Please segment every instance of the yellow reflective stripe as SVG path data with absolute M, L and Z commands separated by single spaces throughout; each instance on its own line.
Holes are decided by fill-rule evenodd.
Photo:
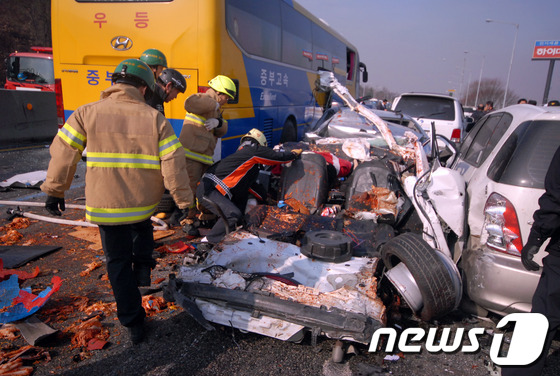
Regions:
M 198 161 L 205 164 L 212 165 L 213 163 L 213 156 L 209 155 L 198 153 L 184 147 L 186 159 L 187 158 Z
M 159 153 L 160 157 L 162 157 L 182 147 L 182 145 L 179 141 L 178 138 L 174 135 L 171 136 L 159 142 Z
M 122 168 L 132 168 L 155 169 L 161 169 L 159 156 L 139 154 L 113 153 L 88 152 L 86 165 L 89 167 Z
M 202 117 L 202 116 L 194 114 L 187 112 L 185 118 L 185 120 L 189 120 L 196 123 L 203 125 L 205 123 L 206 119 L 207 118 Z
M 112 208 L 94 208 L 86 205 L 86 220 L 97 223 L 118 223 L 135 221 L 139 221 L 150 218 L 158 204 L 148 206 L 132 208 L 120 208 L 116 209 Z
M 66 122 L 63 127 L 59 129 L 58 133 L 57 133 L 60 138 L 66 142 L 66 143 L 82 152 L 85 148 L 86 137 L 78 132 L 74 129 Z

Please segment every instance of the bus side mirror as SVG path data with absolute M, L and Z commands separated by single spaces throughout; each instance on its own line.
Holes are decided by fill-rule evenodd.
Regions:
M 359 65 L 359 69 L 362 73 L 362 82 L 368 82 L 368 73 L 366 65 L 362 62 L 360 62 Z

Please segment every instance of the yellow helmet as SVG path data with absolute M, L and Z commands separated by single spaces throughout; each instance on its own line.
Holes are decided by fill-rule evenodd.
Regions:
M 234 99 L 236 94 L 236 88 L 235 84 L 231 79 L 226 76 L 222 75 L 218 75 L 212 79 L 208 82 L 209 86 L 217 92 L 223 93 L 227 95 L 232 99 Z
M 242 142 L 247 138 L 251 138 L 255 140 L 262 146 L 267 146 L 267 141 L 265 136 L 262 132 L 255 128 L 253 128 L 245 135 L 241 138 L 241 142 Z

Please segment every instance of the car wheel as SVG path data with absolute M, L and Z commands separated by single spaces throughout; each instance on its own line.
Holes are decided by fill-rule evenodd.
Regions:
M 461 293 L 452 273 L 445 261 L 438 255 L 438 251 L 434 249 L 418 235 L 413 233 L 404 233 L 388 241 L 381 249 L 381 256 L 388 270 L 385 274 L 408 304 L 422 320 L 428 321 L 434 318 L 440 317 L 452 311 L 457 305 L 457 298 Z
M 284 124 L 280 141 L 280 143 L 291 142 L 296 142 L 297 140 L 297 132 L 296 125 L 293 119 L 288 118 Z

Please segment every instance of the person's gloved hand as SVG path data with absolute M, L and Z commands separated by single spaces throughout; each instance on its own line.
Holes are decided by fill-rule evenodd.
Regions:
M 206 120 L 206 123 L 205 121 L 204 125 L 207 131 L 210 131 L 220 126 L 220 122 L 219 119 L 213 118 Z
M 302 149 L 294 149 L 291 151 L 294 155 L 295 153 L 295 157 L 298 158 L 300 157 L 302 153 Z
M 522 249 L 521 252 L 521 260 L 526 270 L 532 271 L 536 271 L 540 269 L 539 265 L 533 260 L 534 255 L 538 253 L 540 247 L 532 242 L 528 241 Z
M 180 209 L 181 213 L 181 215 L 178 220 L 181 225 L 183 221 L 188 218 L 190 209 L 187 207 L 188 208 Z
M 61 211 L 65 211 L 65 203 L 64 198 L 60 198 L 52 196 L 48 196 L 45 203 L 45 207 L 50 214 L 56 216 L 61 216 Z

